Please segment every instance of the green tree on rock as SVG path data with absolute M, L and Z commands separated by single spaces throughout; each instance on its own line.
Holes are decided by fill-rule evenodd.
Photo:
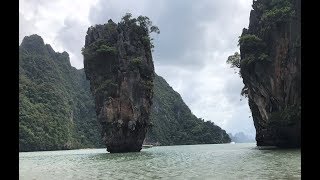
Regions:
M 240 68 L 240 62 L 241 58 L 239 53 L 237 52 L 235 52 L 234 55 L 230 55 L 227 60 L 226 62 L 231 65 L 231 68 Z

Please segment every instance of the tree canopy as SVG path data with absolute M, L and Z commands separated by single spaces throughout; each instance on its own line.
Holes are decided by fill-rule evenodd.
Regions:
M 240 68 L 240 62 L 241 58 L 239 53 L 237 52 L 235 52 L 234 55 L 230 55 L 227 60 L 226 62 L 231 65 L 231 68 Z

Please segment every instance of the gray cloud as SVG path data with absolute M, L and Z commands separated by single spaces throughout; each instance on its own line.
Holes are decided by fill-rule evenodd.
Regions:
M 31 34 L 34 33 L 35 26 L 33 25 L 32 21 L 25 19 L 25 18 L 19 11 L 19 40 L 21 44 L 22 39 L 26 36 Z
M 95 6 L 91 7 L 89 18 L 92 24 L 104 24 L 110 18 L 117 22 L 126 12 L 131 12 L 134 16 L 143 15 L 150 17 L 153 22 L 160 28 L 161 34 L 154 37 L 156 46 L 153 54 L 156 65 L 172 65 L 197 70 L 205 67 L 201 54 L 206 50 L 218 51 L 221 50 L 225 51 L 233 48 L 234 42 L 240 34 L 243 27 L 235 28 L 233 20 L 243 12 L 238 7 L 242 2 L 238 0 L 228 1 L 217 1 L 201 0 L 197 1 L 187 0 L 164 0 L 159 2 L 141 1 L 135 2 L 123 0 L 117 1 L 100 0 Z M 206 34 L 214 34 L 209 40 Z M 207 41 L 210 41 L 211 47 L 206 47 Z
M 58 31 L 57 36 L 56 36 L 54 41 L 59 44 L 63 44 L 64 50 L 70 53 L 70 60 L 73 65 L 77 67 L 83 67 L 83 57 L 81 53 L 81 50 L 84 45 L 85 37 L 88 27 L 76 19 L 68 18 L 67 17 L 64 21 L 64 26 Z
M 84 44 L 84 40 L 87 29 L 89 25 L 88 21 L 89 8 L 95 1 L 87 0 L 80 0 L 75 2 L 71 1 L 55 0 L 57 1 L 35 0 L 21 0 L 19 3 L 19 41 L 21 42 L 24 36 L 35 34 L 41 35 L 45 42 L 46 43 L 51 44 L 56 51 L 68 51 L 70 56 L 71 64 L 77 68 L 83 68 L 83 59 L 81 53 L 81 48 Z

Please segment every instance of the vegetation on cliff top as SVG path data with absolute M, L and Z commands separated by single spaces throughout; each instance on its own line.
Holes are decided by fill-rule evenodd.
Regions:
M 253 16 L 258 19 L 252 19 L 252 21 L 257 21 L 258 26 L 252 27 L 249 32 L 248 29 L 244 29 L 242 34 L 239 38 L 238 43 L 242 56 L 237 52 L 233 55 L 229 56 L 226 62 L 232 68 L 240 69 L 239 73 L 240 77 L 245 73 L 250 73 L 254 67 L 254 63 L 266 63 L 270 62 L 269 54 L 270 54 L 269 50 L 266 45 L 267 38 L 265 39 L 272 30 L 277 26 L 282 23 L 283 24 L 289 21 L 297 15 L 293 7 L 292 0 L 261 0 L 259 1 L 253 1 L 253 9 L 258 16 Z M 247 87 L 244 87 L 241 92 L 241 95 L 247 96 Z M 299 47 L 299 38 L 296 43 Z
M 132 18 L 132 13 L 126 13 L 122 18 L 118 25 L 111 20 L 108 21 L 108 23 L 103 25 L 107 30 L 108 34 L 102 34 L 105 36 L 112 34 L 114 34 L 113 40 L 106 41 L 103 37 L 90 44 L 86 47 L 82 48 L 82 54 L 88 59 L 94 59 L 98 55 L 102 53 L 106 53 L 112 55 L 117 55 L 116 43 L 115 39 L 117 39 L 117 28 L 130 28 L 132 37 L 140 39 L 139 41 L 152 49 L 154 48 L 152 41 L 153 40 L 150 36 L 151 33 L 155 33 L 159 34 L 161 32 L 157 26 L 153 25 L 151 20 L 146 16 L 139 16 L 136 18 Z M 90 27 L 89 30 L 93 28 L 94 27 Z
M 239 43 L 241 54 L 243 54 L 241 60 L 241 71 L 249 71 L 253 67 L 252 65 L 257 62 L 269 62 L 270 47 L 269 50 L 266 46 L 266 43 L 270 34 L 275 28 L 288 22 L 297 15 L 294 9 L 292 0 L 277 0 L 267 1 L 261 0 L 259 1 L 254 1 L 252 6 L 256 14 L 255 19 L 252 19 L 252 21 L 257 22 L 255 26 L 250 28 L 250 30 L 244 29 L 242 34 L 239 38 Z
M 160 31 L 158 27 L 154 25 L 153 24 L 151 20 L 146 16 L 139 16 L 136 18 L 132 18 L 132 14 L 130 13 L 126 13 L 126 15 L 122 17 L 122 21 L 119 23 L 120 25 L 129 26 L 135 31 L 132 31 L 139 34 L 143 34 L 141 41 L 152 49 L 154 48 L 153 40 L 150 36 L 151 32 L 152 33 L 160 34 Z

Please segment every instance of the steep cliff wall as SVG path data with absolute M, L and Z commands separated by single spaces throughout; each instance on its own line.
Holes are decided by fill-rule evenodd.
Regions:
M 273 145 L 281 147 L 299 147 L 301 136 L 300 130 L 301 118 L 301 55 L 300 40 L 301 16 L 300 9 L 301 0 L 259 0 L 253 2 L 253 9 L 250 14 L 250 23 L 248 29 L 244 29 L 239 40 L 241 59 L 240 71 L 245 85 L 243 92 L 248 95 L 250 107 L 256 130 L 256 140 L 258 146 L 266 146 Z
M 149 34 L 149 27 L 145 24 L 147 19 L 142 18 L 139 22 L 135 19 L 131 19 L 128 16 L 123 18 L 121 22 L 117 24 L 109 20 L 107 24 L 101 25 L 97 25 L 88 29 L 85 42 L 85 47 L 83 50 L 85 71 L 88 81 L 90 79 L 91 91 L 95 97 L 97 117 L 102 126 L 103 139 L 109 152 L 129 152 L 140 151 L 150 122 L 150 115 L 153 93 L 154 67 L 151 52 L 151 46 Z

